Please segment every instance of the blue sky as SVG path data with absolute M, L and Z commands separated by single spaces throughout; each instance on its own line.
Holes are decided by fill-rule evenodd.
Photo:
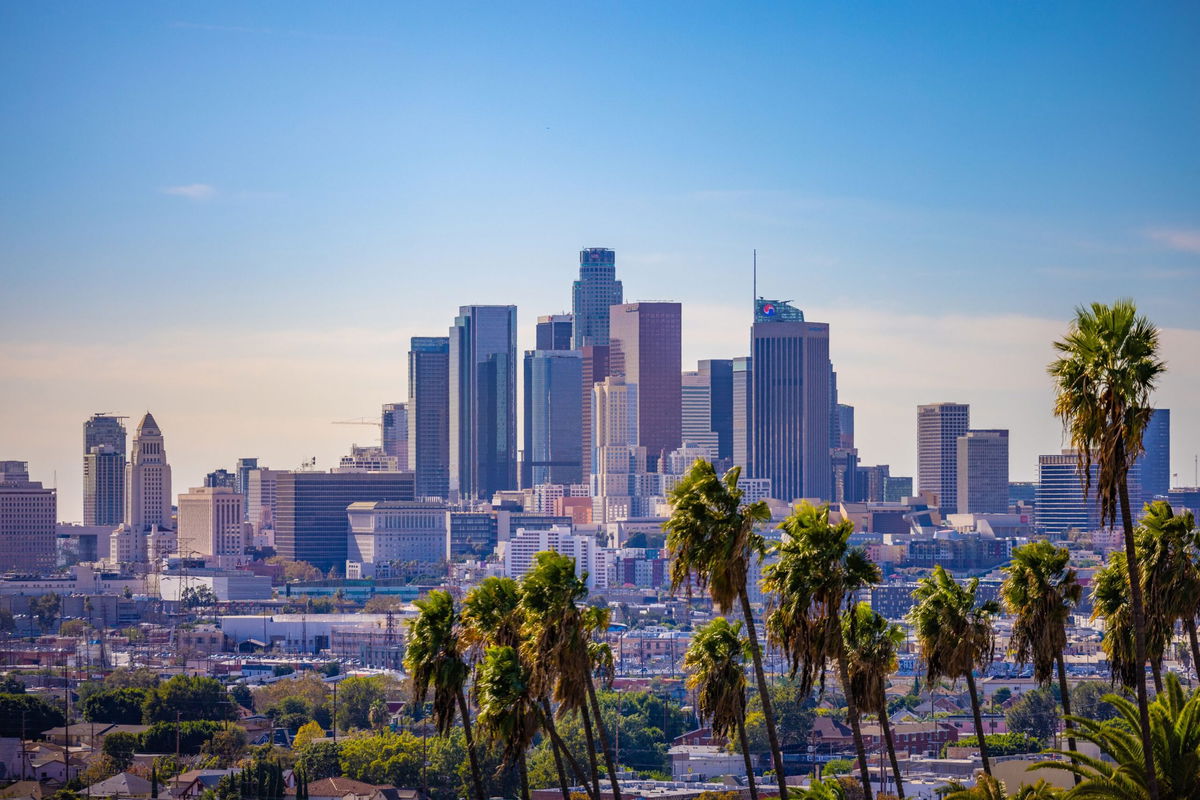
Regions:
M 1057 330 L 1079 302 L 1130 295 L 1172 335 L 1170 398 L 1177 396 L 1177 468 L 1189 467 L 1200 429 L 1187 412 L 1200 360 L 1192 346 L 1200 272 L 1200 5 L 1184 3 L 845 3 L 213 4 L 4 4 L 0 14 L 0 271 L 0 324 L 10 389 L 0 401 L 0 441 L 45 477 L 57 470 L 66 519 L 77 505 L 79 424 L 90 410 L 155 411 L 177 456 L 177 489 L 253 451 L 286 463 L 302 439 L 330 458 L 345 450 L 347 429 L 324 424 L 402 397 L 406 336 L 442 332 L 462 302 L 516 302 L 527 329 L 536 315 L 565 309 L 580 246 L 614 246 L 629 297 L 685 302 L 685 359 L 742 354 L 744 324 L 721 328 L 748 287 L 749 253 L 759 248 L 760 288 L 837 321 L 832 351 L 866 433 L 864 458 L 911 472 L 914 402 L 960 398 L 996 410 L 980 423 L 1014 428 L 1014 477 L 1030 477 L 1030 456 L 1059 446 L 1039 387 L 996 402 L 1001 365 L 971 355 L 986 330 L 1040 372 L 1049 354 L 1021 339 L 1024 331 Z M 907 390 L 898 370 L 883 383 L 866 331 L 874 331 L 890 368 L 923 375 Z

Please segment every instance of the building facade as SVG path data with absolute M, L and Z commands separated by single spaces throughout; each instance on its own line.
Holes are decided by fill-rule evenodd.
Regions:
M 1171 487 L 1170 456 L 1170 409 L 1154 409 L 1143 433 L 1143 453 L 1135 463 L 1140 469 L 1140 480 L 1143 499 L 1148 502 L 1157 497 L 1167 497 Z
M 604 550 L 600 548 L 594 536 L 574 534 L 568 526 L 556 526 L 548 529 L 538 530 L 518 529 L 512 537 L 500 546 L 505 576 L 519 580 L 532 568 L 537 552 L 552 551 L 574 558 L 576 575 L 585 580 L 589 591 L 604 590 L 608 585 L 608 571 Z
M 350 504 L 347 510 L 349 525 L 347 548 L 346 577 L 351 578 L 391 577 L 391 564 L 412 562 L 434 564 L 449 560 L 450 513 L 444 503 L 414 501 L 410 502 L 359 502 Z
M 957 513 L 1006 513 L 1009 505 L 1009 438 L 1007 429 L 973 430 L 957 438 L 956 466 L 957 470 Z
M 126 473 L 127 495 L 125 511 L 125 524 L 135 532 L 143 532 L 156 526 L 161 529 L 172 530 L 174 526 L 171 512 L 172 496 L 171 469 L 167 461 L 163 433 L 148 411 L 139 424 L 134 437 L 130 459 Z
M 1037 525 L 1047 534 L 1056 535 L 1064 534 L 1070 530 L 1091 531 L 1100 527 L 1099 505 L 1094 489 L 1098 471 L 1096 464 L 1092 465 L 1092 492 L 1086 492 L 1080 471 L 1080 456 L 1075 450 L 1064 450 L 1060 455 L 1039 455 L 1037 487 L 1035 497 Z
M 592 520 L 599 523 L 621 520 L 646 513 L 644 503 L 647 466 L 646 448 L 638 444 L 637 386 L 628 383 L 620 376 L 610 376 L 593 389 L 592 413 L 594 441 L 591 450 L 591 491 L 593 502 Z
M 417 497 L 446 499 L 449 495 L 449 339 L 445 337 L 412 337 L 410 345 L 408 368 L 408 383 L 409 391 L 407 407 L 409 419 L 408 462 L 413 471 Z
M 105 414 L 94 414 L 84 423 L 83 448 L 83 470 L 84 480 L 83 503 L 83 517 L 85 525 L 119 525 L 124 519 L 125 487 L 125 467 L 127 448 L 127 434 L 121 417 Z
M 56 543 L 57 499 L 55 490 L 44 488 L 40 482 L 30 481 L 26 461 L 0 461 L 0 572 L 14 572 L 38 575 L 48 574 L 54 570 L 56 563 Z
M 538 316 L 535 333 L 535 350 L 571 350 L 573 346 L 573 322 L 574 318 L 572 314 L 555 314 Z
M 402 471 L 410 470 L 408 447 L 408 416 L 406 403 L 387 403 L 382 406 L 381 417 L 381 446 L 385 454 L 396 459 L 397 468 Z
M 247 524 L 244 520 L 245 498 L 230 486 L 194 488 L 178 497 L 177 538 L 178 553 L 186 558 L 195 555 L 232 558 L 244 558 L 247 545 Z
M 751 357 L 739 357 L 732 360 L 732 457 L 734 465 L 743 467 L 743 472 L 747 474 L 752 467 L 752 459 L 753 415 L 752 382 L 753 374 Z
M 636 395 L 639 444 L 646 449 L 648 467 L 653 469 L 663 455 L 679 447 L 682 439 L 681 345 L 681 303 L 634 303 L 615 305 L 610 308 L 610 375 L 622 377 L 626 383 L 637 387 Z
M 580 252 L 579 279 L 573 283 L 573 342 L 576 349 L 590 345 L 606 347 L 609 343 L 609 307 L 623 302 L 623 288 L 621 282 L 615 278 L 615 251 L 605 248 L 586 248 Z
M 719 434 L 712 429 L 712 392 L 708 376 L 704 375 L 698 370 L 683 372 L 681 376 L 681 443 L 703 447 L 707 451 L 706 460 L 716 460 L 719 449 Z
M 524 416 L 522 478 L 522 488 L 548 484 L 577 484 L 583 481 L 584 465 L 582 442 L 582 400 L 579 389 L 583 376 L 583 360 L 580 351 L 559 349 L 526 351 L 524 359 Z
M 943 513 L 955 513 L 958 508 L 957 488 L 958 484 L 957 456 L 958 452 L 958 437 L 965 435 L 969 428 L 969 405 L 945 402 L 918 406 L 917 416 L 918 461 L 917 493 L 930 492 L 936 495 L 938 505 Z

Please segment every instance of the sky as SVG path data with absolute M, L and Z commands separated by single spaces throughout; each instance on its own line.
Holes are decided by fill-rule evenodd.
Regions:
M 273 467 L 332 466 L 352 443 L 375 443 L 376 428 L 333 425 L 332 421 L 376 416 L 381 403 L 405 399 L 408 337 L 444 334 L 460 304 L 518 304 L 522 347 L 531 346 L 536 316 L 568 310 L 580 247 L 613 247 L 628 300 L 676 300 L 684 303 L 684 362 L 747 353 L 751 254 L 757 248 L 760 294 L 797 303 L 811 320 L 828 321 L 842 400 L 856 406 L 860 460 L 915 472 L 915 405 L 929 401 L 971 402 L 973 426 L 1011 428 L 1011 478 L 1034 479 L 1037 455 L 1062 447 L 1045 367 L 1077 304 L 1129 296 L 1162 328 L 1168 371 L 1154 402 L 1173 411 L 1172 471 L 1190 485 L 1200 441 L 1200 147 L 1200 5 L 1193 3 L 663 3 L 4 3 L 0 11 L 0 459 L 28 460 L 34 478 L 58 487 L 61 520 L 81 519 L 81 425 L 91 412 L 153 413 L 163 429 L 178 493 L 245 455 Z

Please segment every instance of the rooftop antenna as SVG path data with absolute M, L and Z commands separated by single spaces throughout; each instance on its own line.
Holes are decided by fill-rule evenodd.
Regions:
M 753 253 L 752 260 L 753 266 L 752 270 L 753 278 L 753 300 L 755 313 L 757 313 L 757 301 L 758 297 L 757 292 L 757 253 L 756 248 L 751 252 Z

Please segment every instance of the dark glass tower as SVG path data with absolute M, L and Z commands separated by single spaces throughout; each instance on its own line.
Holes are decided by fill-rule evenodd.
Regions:
M 573 314 L 557 314 L 555 315 L 546 315 L 539 317 L 536 326 L 536 350 L 542 351 L 549 350 L 572 350 L 573 332 Z
M 578 349 L 586 345 L 605 346 L 609 344 L 609 307 L 623 302 L 623 284 L 615 278 L 615 251 L 605 248 L 586 248 L 580 252 L 580 278 L 573 283 L 574 348 Z
M 524 358 L 524 418 L 522 486 L 529 487 L 544 484 L 577 484 L 583 482 L 582 416 L 582 398 L 579 388 L 583 378 L 583 360 L 580 352 L 573 350 L 525 351 Z
M 125 470 L 127 447 L 127 434 L 121 417 L 103 414 L 93 414 L 84 424 L 84 464 L 83 519 L 85 525 L 120 525 L 124 519 L 125 485 Z
M 449 497 L 449 339 L 445 337 L 413 337 L 410 344 L 408 382 L 409 390 L 407 408 L 409 429 L 407 443 L 409 468 L 414 471 L 416 498 Z
M 1150 501 L 1159 496 L 1166 497 L 1170 489 L 1170 409 L 1155 409 L 1144 431 L 1143 438 L 1144 451 L 1135 464 L 1140 465 L 1140 477 L 1142 494 L 1145 501 Z

